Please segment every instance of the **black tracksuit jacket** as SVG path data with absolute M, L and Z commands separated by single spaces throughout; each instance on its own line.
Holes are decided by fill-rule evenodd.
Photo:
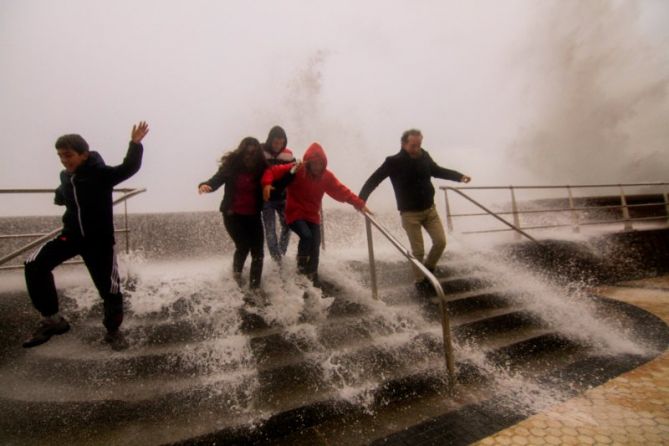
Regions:
M 401 150 L 398 154 L 388 157 L 380 167 L 366 181 L 358 195 L 365 202 L 371 193 L 385 178 L 390 177 L 397 203 L 397 207 L 400 212 L 411 211 L 422 211 L 430 208 L 434 203 L 434 188 L 431 182 L 431 177 L 461 182 L 463 177 L 461 173 L 438 166 L 432 159 L 426 150 L 421 149 L 422 155 L 417 158 L 411 158 L 405 150 Z
M 58 205 L 64 205 L 66 209 L 62 220 L 64 225 L 62 234 L 70 238 L 81 239 L 85 242 L 99 242 L 114 243 L 114 232 L 112 194 L 114 186 L 134 175 L 141 167 L 143 145 L 130 142 L 129 147 L 123 162 L 117 166 L 107 166 L 98 152 L 91 151 L 87 160 L 73 173 L 63 170 L 60 175 L 61 184 L 56 190 L 54 203 Z

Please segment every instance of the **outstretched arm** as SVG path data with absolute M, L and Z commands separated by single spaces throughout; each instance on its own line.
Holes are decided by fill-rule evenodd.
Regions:
M 279 184 L 285 187 L 291 180 L 301 163 L 297 164 L 288 164 L 276 165 L 266 169 L 261 179 L 261 183 L 263 187 L 263 200 L 268 202 L 271 192 L 274 188 L 273 183 L 276 181 L 281 179 L 288 174 L 292 177 L 280 182 Z
M 454 181 L 468 183 L 471 179 L 471 178 L 457 171 L 444 168 L 438 165 L 430 157 L 430 170 L 431 176 L 438 178 Z
M 142 161 L 143 149 L 141 142 L 149 130 L 148 124 L 144 121 L 140 121 L 139 123 L 133 126 L 131 133 L 131 140 L 126 155 L 122 164 L 110 168 L 109 175 L 111 183 L 115 185 L 127 179 L 136 173 L 140 169 Z
M 206 181 L 199 184 L 198 187 L 198 194 L 206 193 L 210 193 L 216 190 L 222 186 L 228 180 L 226 172 L 220 166 L 217 171 L 211 178 Z
M 365 205 L 365 201 L 355 194 L 347 187 L 343 184 L 330 172 L 326 171 L 327 178 L 324 178 L 325 182 L 325 192 L 337 201 L 348 203 L 352 205 L 358 210 L 368 210 Z
M 362 200 L 366 202 L 369 196 L 378 185 L 386 178 L 390 175 L 390 167 L 387 160 L 368 178 L 368 179 L 364 184 L 359 194 L 359 196 Z

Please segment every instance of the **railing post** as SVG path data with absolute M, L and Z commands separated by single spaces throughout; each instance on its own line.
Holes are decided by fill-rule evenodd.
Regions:
M 378 299 L 378 291 L 374 252 L 373 243 L 373 237 L 370 220 L 365 216 L 365 221 L 367 238 L 368 246 L 369 262 L 370 274 L 370 279 L 372 291 L 372 296 L 374 299 Z
M 321 204 L 320 213 L 321 224 L 320 227 L 321 243 L 321 247 L 324 251 L 326 249 L 325 240 L 325 233 L 324 228 L 325 222 L 323 209 Z
M 444 189 L 445 206 L 446 212 L 447 228 L 447 232 L 449 233 L 453 232 L 453 222 L 451 214 L 448 196 L 448 189 Z
M 124 230 L 125 230 L 126 254 L 129 254 L 129 231 L 128 220 L 127 205 L 127 201 L 124 201 Z
M 520 221 L 517 204 L 515 196 L 514 186 L 509 186 L 510 191 L 511 195 L 512 205 L 512 209 L 514 225 L 518 228 L 521 229 L 520 225 Z M 521 239 L 520 234 L 516 232 L 514 237 L 517 239 Z
M 422 272 L 432 285 L 441 304 L 443 338 L 444 344 L 444 352 L 449 378 L 450 390 L 452 391 L 456 382 L 453 353 L 448 310 L 446 305 L 444 292 L 440 283 L 432 273 L 420 262 L 395 238 L 385 229 L 369 214 L 365 212 L 366 222 L 373 225 L 416 267 Z M 368 240 L 371 240 L 371 228 L 368 224 L 367 228 L 368 234 Z M 456 192 L 462 194 L 457 189 Z
M 580 232 L 579 221 L 579 217 L 577 212 L 575 211 L 574 207 L 574 202 L 571 188 L 568 184 L 566 187 L 568 192 L 568 198 L 569 204 L 571 211 L 572 221 L 574 225 L 572 229 L 574 233 L 578 233 Z
M 449 377 L 449 391 L 452 393 L 454 389 L 456 382 L 454 359 L 452 344 L 450 324 L 450 319 L 446 303 L 443 299 L 439 299 L 442 316 L 442 333 L 444 345 L 444 352 L 448 375 Z
M 624 221 L 624 230 L 628 231 L 633 229 L 632 223 L 630 219 L 630 215 L 623 187 L 623 186 L 619 184 L 621 201 L 622 213 Z

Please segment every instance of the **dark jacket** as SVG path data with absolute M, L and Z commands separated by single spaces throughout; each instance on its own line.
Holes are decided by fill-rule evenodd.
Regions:
M 422 211 L 430 208 L 434 203 L 434 188 L 431 182 L 431 177 L 461 182 L 464 174 L 438 166 L 432 159 L 426 150 L 421 149 L 422 156 L 413 159 L 403 149 L 397 154 L 386 158 L 384 162 L 369 178 L 363 186 L 359 194 L 360 198 L 366 201 L 371 193 L 385 178 L 390 177 L 397 203 L 397 207 L 400 212 L 409 211 Z
M 56 190 L 54 202 L 58 205 L 63 205 L 67 208 L 62 218 L 63 224 L 63 235 L 80 238 L 88 242 L 100 241 L 114 244 L 114 234 L 112 192 L 114 186 L 134 175 L 140 168 L 143 154 L 143 145 L 130 142 L 128 150 L 122 164 L 115 166 L 107 166 L 98 152 L 91 151 L 87 160 L 73 173 L 63 170 L 60 175 L 61 184 Z
M 295 163 L 295 158 L 291 149 L 287 148 L 287 136 L 283 128 L 279 126 L 275 126 L 269 131 L 266 142 L 262 145 L 266 161 L 270 167 L 277 165 Z M 286 197 L 285 190 L 281 189 L 276 189 L 271 191 L 269 201 L 284 201 Z M 272 141 L 278 137 L 283 138 L 285 142 L 282 148 L 278 152 L 274 152 L 272 146 Z
M 225 169 L 221 166 L 215 174 L 208 180 L 198 185 L 198 187 L 205 184 L 211 187 L 213 192 L 225 184 L 223 198 L 219 207 L 219 209 L 223 214 L 227 214 L 232 205 L 235 192 L 235 188 L 237 172 L 231 172 L 230 169 Z M 257 213 L 261 212 L 263 203 L 262 188 L 260 183 L 262 174 L 257 177 L 257 184 L 258 184 L 256 201 L 258 205 Z

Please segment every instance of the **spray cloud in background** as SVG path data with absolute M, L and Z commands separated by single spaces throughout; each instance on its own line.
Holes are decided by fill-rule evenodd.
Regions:
M 517 162 L 534 174 L 553 182 L 603 183 L 667 181 L 669 170 L 669 62 L 667 55 L 669 47 L 666 34 L 658 41 L 649 40 L 649 21 L 654 20 L 669 24 L 669 15 L 653 9 L 659 2 L 593 2 L 564 2 L 552 5 L 544 11 L 547 17 L 531 26 L 533 38 L 525 50 L 527 73 L 531 75 L 526 92 L 530 106 L 516 140 L 510 145 Z
M 330 169 L 355 192 L 385 157 L 398 151 L 401 131 L 416 126 L 425 132 L 424 146 L 440 164 L 473 176 L 473 185 L 642 181 L 667 181 L 669 45 L 669 4 L 662 1 L 484 1 L 460 2 L 424 1 L 260 2 L 226 1 L 163 2 L 155 0 L 106 2 L 7 0 L 0 7 L 0 120 L 1 124 L 0 188 L 56 187 L 60 168 L 52 143 L 63 133 L 80 132 L 110 165 L 122 161 L 132 123 L 144 119 L 151 123 L 142 170 L 122 186 L 145 186 L 150 191 L 129 203 L 131 212 L 216 210 L 222 192 L 198 197 L 195 186 L 215 172 L 219 157 L 249 134 L 264 141 L 271 125 L 280 124 L 288 131 L 289 145 L 300 157 L 310 142 L 319 140 L 328 153 Z M 49 197 L 2 197 L 2 215 L 61 213 Z M 388 181 L 369 198 L 372 209 L 394 209 L 394 200 Z

